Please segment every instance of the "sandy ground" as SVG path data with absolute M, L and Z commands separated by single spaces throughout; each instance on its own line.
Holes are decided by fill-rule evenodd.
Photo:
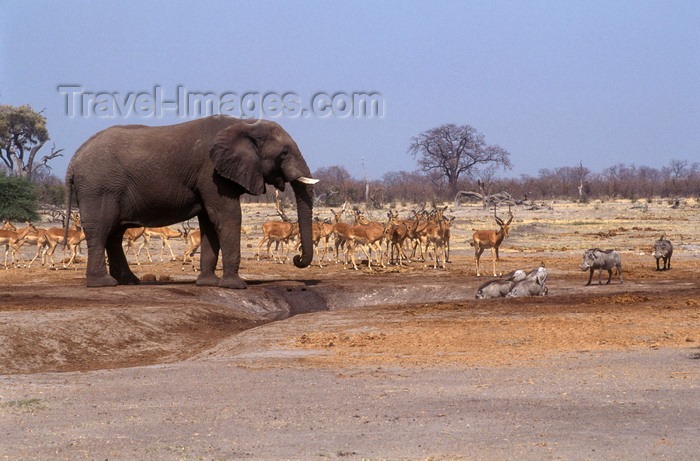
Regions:
M 466 241 L 475 228 L 492 226 L 478 206 L 456 209 L 452 262 L 439 271 L 413 262 L 408 269 L 348 270 L 339 265 L 301 269 L 253 257 L 260 236 L 259 223 L 272 217 L 268 209 L 248 208 L 242 274 L 250 284 L 244 292 L 194 286 L 195 273 L 178 261 L 144 262 L 133 270 L 147 281 L 138 286 L 85 289 L 82 260 L 77 269 L 13 268 L 0 274 L 0 459 L 696 459 L 700 442 L 700 253 L 697 208 L 672 210 L 662 203 L 652 203 L 645 210 L 628 203 L 586 205 L 552 204 L 551 209 L 516 212 L 510 237 L 502 247 L 501 270 L 530 269 L 544 262 L 549 272 L 549 296 L 517 299 L 473 300 L 477 287 L 487 279 L 474 277 L 473 259 Z M 578 269 L 583 247 L 616 248 L 622 252 L 624 284 L 583 286 L 588 277 Z M 650 244 L 663 232 L 676 243 L 672 270 L 656 272 Z

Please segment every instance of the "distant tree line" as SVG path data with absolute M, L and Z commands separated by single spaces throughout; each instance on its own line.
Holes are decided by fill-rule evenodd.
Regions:
M 456 185 L 458 190 L 482 191 L 489 195 L 507 190 L 515 199 L 540 200 L 595 200 L 696 197 L 700 197 L 700 163 L 691 164 L 687 161 L 671 160 L 668 166 L 658 169 L 642 166 L 620 164 L 609 167 L 598 173 L 592 173 L 588 168 L 580 166 L 563 167 L 541 169 L 537 176 L 522 175 L 518 178 L 499 178 L 484 176 L 460 179 Z M 381 180 L 370 181 L 370 206 L 391 203 L 445 202 L 454 200 L 453 188 L 439 175 L 418 171 L 402 171 L 386 173 Z M 357 203 L 365 201 L 365 180 L 353 178 L 343 166 L 330 166 L 313 171 L 313 176 L 322 180 L 315 187 L 316 200 L 323 205 L 338 206 L 345 202 Z
M 476 178 L 462 178 L 456 185 L 459 190 L 482 191 L 490 195 L 507 190 L 515 199 L 540 200 L 590 200 L 635 199 L 700 197 L 700 164 L 686 161 L 671 160 L 668 166 L 658 169 L 642 166 L 620 164 L 609 167 L 596 174 L 585 167 L 577 166 L 541 169 L 537 176 L 522 175 L 518 178 L 491 178 L 487 176 Z M 36 212 L 43 207 L 63 207 L 65 203 L 65 190 L 63 181 L 45 171 L 39 170 L 32 181 L 9 174 L 0 167 L 0 218 L 22 221 L 36 219 Z M 382 207 L 388 204 L 453 202 L 455 198 L 447 181 L 438 174 L 418 170 L 385 173 L 380 180 L 369 181 L 369 200 L 368 207 Z M 332 166 L 317 169 L 311 174 L 321 180 L 315 187 L 316 204 L 341 208 L 344 202 L 365 203 L 365 180 L 353 177 L 344 166 Z M 274 203 L 274 188 L 270 186 L 266 194 L 259 196 L 244 196 L 243 202 Z M 287 206 L 293 207 L 294 197 L 290 187 L 282 195 Z
M 486 144 L 485 136 L 469 125 L 446 124 L 439 127 L 427 130 L 412 139 L 407 153 L 416 159 L 419 170 L 410 172 L 402 171 L 386 173 L 380 181 L 366 182 L 352 177 L 343 166 L 332 166 L 319 169 L 312 173 L 322 181 L 315 188 L 318 202 L 336 207 L 346 201 L 353 202 L 367 201 L 369 206 L 380 206 L 385 203 L 400 202 L 413 203 L 455 201 L 457 197 L 482 197 L 482 204 L 488 203 L 483 198 L 504 192 L 516 200 L 570 199 L 581 201 L 593 199 L 630 199 L 660 197 L 700 197 L 700 164 L 671 159 L 668 166 L 658 169 L 642 166 L 620 164 L 607 168 L 599 173 L 593 173 L 581 163 L 577 166 L 540 169 L 537 177 L 522 175 L 518 178 L 499 178 L 495 175 L 499 169 L 511 169 L 510 153 L 499 146 Z
M 562 167 L 551 169 L 541 169 L 537 177 L 522 175 L 517 179 L 502 179 L 495 182 L 493 188 L 507 190 L 514 196 L 522 196 L 526 194 L 533 199 L 625 199 L 695 197 L 700 197 L 700 163 L 690 163 L 686 160 L 670 160 L 669 165 L 658 169 L 642 166 L 619 164 L 606 168 L 601 173 L 593 173 L 584 167 Z M 582 195 L 578 190 L 582 184 Z

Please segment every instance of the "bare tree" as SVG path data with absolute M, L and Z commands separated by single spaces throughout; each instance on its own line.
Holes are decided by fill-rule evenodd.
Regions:
M 446 124 L 434 129 L 428 130 L 412 138 L 408 151 L 412 155 L 418 158 L 418 163 L 422 171 L 429 173 L 435 172 L 447 180 L 447 191 L 452 197 L 457 192 L 461 175 L 474 176 L 482 169 L 494 165 L 508 169 L 511 165 L 509 152 L 497 145 L 487 145 L 484 136 L 468 125 L 459 126 L 452 124 Z
M 687 168 L 689 162 L 686 160 L 674 160 L 676 159 L 670 161 L 670 164 L 667 170 L 670 176 L 674 179 L 684 179 L 688 177 L 691 171 Z
M 275 209 L 278 214 L 284 222 L 291 222 L 291 221 L 286 214 L 284 210 L 285 206 L 285 204 L 280 198 L 279 190 L 275 189 Z
M 369 191 L 370 189 L 368 176 L 364 160 L 364 155 L 362 158 L 362 165 L 364 173 L 365 191 L 365 203 L 369 203 Z
M 51 147 L 51 152 L 45 155 L 38 161 L 36 157 L 39 151 L 50 138 L 46 126 L 46 118 L 39 112 L 34 111 L 29 105 L 15 107 L 3 104 L 0 108 L 0 157 L 10 172 L 17 176 L 32 180 L 33 176 L 37 169 L 43 167 L 50 168 L 47 161 L 62 156 L 63 149 L 57 150 L 55 144 Z
M 582 165 L 582 161 L 580 161 L 579 167 L 576 172 L 579 180 L 579 185 L 577 186 L 579 199 L 579 202 L 585 202 L 585 196 L 587 196 L 589 192 L 589 188 L 586 182 L 586 178 L 590 173 L 590 171 Z

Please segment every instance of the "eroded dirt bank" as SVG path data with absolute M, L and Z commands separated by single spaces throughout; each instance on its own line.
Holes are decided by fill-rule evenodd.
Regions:
M 314 355 L 340 361 L 359 355 L 361 361 L 378 362 L 397 355 L 408 362 L 463 365 L 500 363 L 516 357 L 538 357 L 549 353 L 582 350 L 693 346 L 700 338 L 698 279 L 693 276 L 696 262 L 691 260 L 673 272 L 657 272 L 643 266 L 647 259 L 628 256 L 625 269 L 626 283 L 584 287 L 585 274 L 572 271 L 566 257 L 548 259 L 550 296 L 519 299 L 474 300 L 473 295 L 484 279 L 463 275 L 465 257 L 457 256 L 448 271 L 408 270 L 402 273 L 358 273 L 337 267 L 311 269 L 305 279 L 249 277 L 250 289 L 242 291 L 195 287 L 192 275 L 181 275 L 181 279 L 112 288 L 86 289 L 78 272 L 27 269 L 47 278 L 38 291 L 35 284 L 6 284 L 0 296 L 0 373 L 32 373 L 44 371 L 79 371 L 167 363 L 208 355 L 235 354 L 241 331 L 302 314 L 310 326 L 292 335 L 289 322 L 266 326 L 260 349 L 276 343 L 270 335 L 282 328 L 287 336 L 276 341 L 291 349 L 320 351 Z M 278 265 L 273 269 L 295 275 L 294 269 Z M 270 263 L 257 262 L 259 268 L 269 267 Z M 169 263 L 173 274 L 177 263 Z
M 672 271 L 657 272 L 650 268 L 648 255 L 625 254 L 625 284 L 583 287 L 587 276 L 576 269 L 577 259 L 568 254 L 532 255 L 504 253 L 504 266 L 530 268 L 535 258 L 548 267 L 550 296 L 513 300 L 475 300 L 472 295 L 483 280 L 473 277 L 469 255 L 457 252 L 447 270 L 387 269 L 373 273 L 348 271 L 336 266 L 299 271 L 290 266 L 246 260 L 249 290 L 242 292 L 194 287 L 194 276 L 175 262 L 138 266 L 139 275 L 150 274 L 164 281 L 110 289 L 85 289 L 81 272 L 29 269 L 4 271 L 0 302 L 0 453 L 8 459 L 330 459 L 694 459 L 700 430 L 700 289 L 697 258 L 680 257 Z

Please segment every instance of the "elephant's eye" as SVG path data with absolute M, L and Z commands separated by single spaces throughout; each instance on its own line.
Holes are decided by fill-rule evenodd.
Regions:
M 280 155 L 282 159 L 286 158 L 287 157 L 289 153 L 288 149 L 283 149 Z

